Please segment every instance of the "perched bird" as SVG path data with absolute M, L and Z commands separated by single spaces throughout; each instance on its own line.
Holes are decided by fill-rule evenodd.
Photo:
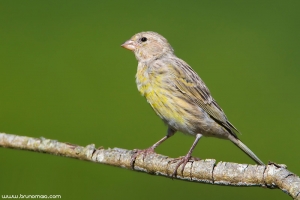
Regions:
M 235 132 L 239 132 L 228 120 L 224 112 L 211 95 L 210 91 L 202 80 L 197 74 L 187 63 L 176 56 L 173 49 L 166 39 L 158 33 L 149 31 L 135 34 L 134 36 L 123 44 L 121 46 L 134 52 L 135 56 L 138 61 L 138 65 L 136 77 L 136 83 L 139 91 L 146 99 L 158 116 L 167 124 L 168 128 L 166 136 L 149 148 L 144 150 L 139 150 L 133 158 L 133 162 L 137 155 L 141 153 L 146 154 L 154 151 L 155 148 L 178 131 L 190 135 L 195 136 L 195 141 L 185 157 L 180 158 L 178 163 L 172 176 L 176 176 L 179 166 L 182 165 L 181 174 L 187 162 L 191 159 L 191 155 L 193 150 L 202 136 L 215 137 L 223 139 L 228 139 L 243 151 L 258 164 L 265 165 L 248 147 L 239 140 Z

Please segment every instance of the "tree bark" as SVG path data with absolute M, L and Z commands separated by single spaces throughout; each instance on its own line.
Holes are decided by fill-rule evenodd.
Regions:
M 130 169 L 135 171 L 144 172 L 161 176 L 171 177 L 177 163 L 176 159 L 170 158 L 166 156 L 154 153 L 148 154 L 144 157 L 143 155 L 138 155 L 132 167 L 131 159 L 136 150 L 129 150 L 118 148 L 112 148 L 105 149 L 102 147 L 96 149 L 94 144 L 90 144 L 85 147 L 43 138 L 35 138 L 23 136 L 11 135 L 13 134 L 0 133 L 0 147 L 27 150 L 46 153 L 74 158 L 89 161 Z M 287 170 L 285 165 L 279 165 L 274 163 L 270 163 L 266 166 L 221 162 L 216 163 L 215 159 L 205 159 L 207 160 L 192 161 L 188 162 L 181 175 L 181 167 L 178 168 L 177 176 L 172 178 L 195 182 L 220 185 L 237 186 L 256 186 L 273 189 L 277 187 L 295 199 L 300 199 L 300 177 Z

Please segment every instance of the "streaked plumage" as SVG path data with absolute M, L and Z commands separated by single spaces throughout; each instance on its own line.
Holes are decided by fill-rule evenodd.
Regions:
M 209 90 L 201 79 L 193 69 L 184 61 L 175 56 L 173 49 L 164 37 L 154 32 L 142 32 L 135 35 L 121 46 L 133 51 L 138 61 L 138 67 L 136 77 L 136 81 L 138 89 L 161 119 L 168 125 L 168 132 L 166 136 L 147 150 L 141 152 L 146 153 L 153 150 L 165 140 L 177 131 L 196 136 L 194 144 L 187 155 L 178 164 L 177 169 L 182 163 L 184 168 L 184 166 L 189 159 L 193 149 L 202 135 L 216 137 L 224 139 L 229 139 L 246 153 L 257 163 L 263 165 L 264 163 L 248 148 L 240 141 L 235 133 L 237 130 L 228 120 L 224 112 L 211 95 Z

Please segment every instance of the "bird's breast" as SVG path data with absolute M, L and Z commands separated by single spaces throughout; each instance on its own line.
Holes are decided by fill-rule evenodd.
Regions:
M 139 66 L 136 76 L 136 81 L 139 92 L 146 98 L 148 102 L 156 113 L 156 114 L 160 116 L 164 121 L 179 130 L 178 126 L 185 124 L 185 120 L 182 114 L 176 105 L 175 101 L 179 100 L 173 95 L 174 89 L 169 82 L 170 79 L 165 71 L 156 71 L 154 72 L 146 66 Z
M 141 95 L 145 96 L 145 94 L 147 94 L 151 88 L 148 70 L 148 67 L 144 65 L 139 65 L 138 68 L 136 75 L 136 82 L 138 90 L 141 94 Z
M 138 89 L 142 96 L 145 96 L 149 103 L 153 103 L 157 101 L 165 101 L 167 100 L 165 94 L 167 94 L 166 90 L 168 90 L 169 85 L 165 82 L 166 76 L 166 70 L 161 69 L 160 71 L 154 70 L 146 65 L 139 65 L 138 68 L 136 76 L 136 82 Z

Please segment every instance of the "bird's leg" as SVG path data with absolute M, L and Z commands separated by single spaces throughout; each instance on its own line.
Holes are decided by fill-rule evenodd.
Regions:
M 202 137 L 202 134 L 196 134 L 196 138 L 192 146 L 186 155 L 186 156 L 179 158 L 173 160 L 172 162 L 179 159 L 180 160 L 177 164 L 173 173 L 171 177 L 176 177 L 177 175 L 177 171 L 181 164 L 182 166 L 181 173 L 183 176 L 183 173 L 185 166 L 187 163 L 191 158 L 192 151 L 193 151 L 201 137 Z
M 143 154 L 143 161 L 144 159 L 148 153 L 155 153 L 155 148 L 156 148 L 162 143 L 170 137 L 174 135 L 176 131 L 177 130 L 175 130 L 170 127 L 168 127 L 167 134 L 166 136 L 165 136 L 153 145 L 150 147 L 146 149 L 142 150 L 135 150 L 135 152 L 133 156 L 132 155 L 130 164 L 133 169 L 134 167 L 134 163 L 136 159 L 136 158 L 139 154 Z

